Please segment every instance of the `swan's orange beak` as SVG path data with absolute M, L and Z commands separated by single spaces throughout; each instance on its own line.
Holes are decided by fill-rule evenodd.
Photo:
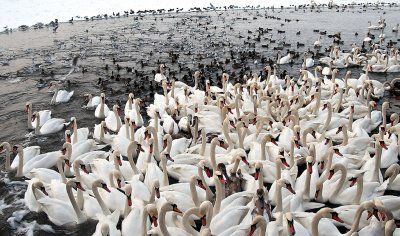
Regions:
M 335 170 L 330 170 L 329 173 L 328 180 L 332 180 L 331 179 L 333 176 L 335 172 L 333 171 Z
M 198 180 L 198 186 L 203 189 L 206 190 L 206 188 L 203 183 L 202 180 Z
M 341 132 L 343 128 L 342 127 L 338 127 L 337 132 L 336 130 L 336 134 L 340 133 Z
M 202 218 L 201 216 L 201 220 L 202 226 L 206 226 L 207 223 L 206 216 L 205 214 Z
M 45 188 L 46 187 L 41 187 L 40 189 L 43 193 L 44 194 L 47 196 L 48 196 L 48 194 Z
M 337 212 L 331 212 L 332 218 L 332 219 L 337 221 L 341 223 L 344 223 L 344 221 L 339 217 Z
M 325 166 L 324 165 L 324 161 L 320 161 L 320 166 L 321 170 L 323 170 Z
M 166 148 L 168 143 L 167 140 L 163 140 L 163 149 L 165 149 Z
M 256 168 L 255 175 L 254 176 L 255 180 L 258 180 L 260 172 L 260 169 L 258 168 Z
M 217 176 L 221 184 L 225 184 L 225 180 L 222 175 L 219 175 Z
M 76 182 L 76 186 L 78 190 L 79 188 L 81 191 L 85 191 L 85 190 L 82 186 L 80 182 Z
M 350 185 L 348 186 L 353 187 L 357 182 L 357 178 L 353 178 L 355 177 L 352 178 L 348 181 L 351 181 Z
M 291 184 L 286 184 L 286 188 L 293 194 L 297 194 L 296 193 L 292 187 Z
M 150 154 L 153 153 L 153 145 L 151 143 L 149 146 L 149 152 Z
M 204 170 L 208 178 L 209 178 L 213 175 L 212 174 L 209 168 L 208 167 L 204 167 Z
M 250 166 L 250 165 L 245 156 L 242 156 L 241 159 L 246 165 Z
M 254 233 L 256 229 L 256 225 L 254 224 L 252 225 L 251 225 L 249 233 L 248 232 L 247 236 L 252 236 Z
M 289 168 L 290 167 L 285 158 L 280 158 L 281 161 L 283 165 Z
M 120 157 L 119 156 L 115 158 L 117 158 L 118 165 L 121 166 L 122 166 L 122 162 Z
M 165 155 L 168 161 L 169 160 L 173 162 L 174 162 L 174 161 L 170 155 L 171 154 L 166 153 L 168 154 L 165 154 Z
M 320 190 L 318 190 L 320 189 L 316 190 L 315 194 L 315 198 L 316 200 L 319 196 Z
M 380 141 L 380 146 L 386 150 L 388 149 L 384 141 Z
M 275 139 L 273 138 L 271 138 L 271 141 L 274 145 L 279 146 Z
M 29 106 L 27 104 L 25 107 L 25 112 L 28 112 L 29 108 Z
M 182 212 L 175 204 L 173 207 L 173 211 L 178 213 L 182 213 Z
M 157 218 L 156 216 L 151 216 L 153 217 L 150 217 L 151 222 L 154 226 L 155 227 L 159 226 L 158 225 Z
M 296 233 L 293 223 L 293 221 L 288 221 L 288 226 L 289 234 L 291 235 L 295 235 Z
M 132 195 L 127 196 L 127 200 L 128 206 L 131 206 L 132 205 L 132 201 L 131 196 Z
M 159 188 L 155 188 L 155 194 L 158 199 L 160 198 L 160 193 Z
M 309 174 L 312 174 L 312 163 L 307 163 L 307 169 Z
M 65 165 L 68 165 L 66 166 L 71 167 L 69 160 L 65 160 Z
M 105 183 L 103 183 L 102 186 L 103 189 L 110 193 L 111 192 Z
M 67 142 L 70 143 L 71 143 L 71 135 L 69 134 L 67 134 Z
M 121 188 L 122 187 L 121 183 L 121 179 L 118 178 L 117 181 L 118 188 Z

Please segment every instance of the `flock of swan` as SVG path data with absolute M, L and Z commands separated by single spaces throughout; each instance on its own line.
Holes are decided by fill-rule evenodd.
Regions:
M 400 219 L 400 200 L 398 196 L 385 194 L 386 190 L 400 191 L 399 163 L 400 126 L 398 113 L 387 114 L 390 103 L 384 101 L 379 111 L 375 100 L 382 98 L 387 86 L 374 79 L 371 75 L 381 63 L 386 63 L 387 73 L 389 61 L 398 66 L 398 50 L 392 50 L 390 56 L 381 51 L 363 59 L 358 53 L 360 49 L 354 46 L 352 54 L 344 55 L 334 47 L 329 58 L 321 58 L 320 63 L 327 63 L 327 67 L 316 66 L 313 73 L 307 69 L 314 66 L 314 60 L 306 55 L 300 77 L 295 80 L 289 77 L 278 78 L 276 65 L 264 67 L 265 76 L 253 74 L 242 83 L 232 84 L 227 73 L 222 74 L 220 86 L 211 86 L 209 81 L 200 81 L 200 71 L 194 73 L 195 85 L 167 79 L 164 64 L 160 65 L 160 71 L 154 78 L 162 86 L 163 94 L 154 94 L 154 103 L 147 107 L 148 123 L 142 116 L 142 100 L 130 93 L 124 106 L 106 104 L 106 93 L 95 96 L 86 93 L 87 102 L 86 107 L 94 110 L 93 116 L 100 121 L 91 132 L 88 127 L 80 128 L 78 120 L 74 116 L 69 120 L 53 118 L 50 110 L 35 111 L 32 102 L 26 102 L 27 127 L 37 135 L 48 135 L 65 130 L 65 142 L 59 150 L 41 154 L 39 146 L 24 146 L 6 142 L 0 143 L 0 152 L 5 152 L 5 168 L 8 173 L 27 178 L 28 186 L 23 200 L 30 211 L 45 212 L 50 221 L 56 225 L 66 227 L 92 220 L 99 221 L 93 235 L 229 235 L 381 235 L 400 235 L 395 220 Z M 365 64 L 365 74 L 353 79 L 350 71 L 342 78 L 337 78 L 339 69 L 348 67 L 351 59 Z M 51 103 L 68 102 L 74 93 L 60 89 L 60 84 L 54 81 L 49 84 L 55 89 Z M 279 56 L 278 64 L 285 64 L 287 60 Z M 200 89 L 199 83 L 205 83 L 204 91 Z

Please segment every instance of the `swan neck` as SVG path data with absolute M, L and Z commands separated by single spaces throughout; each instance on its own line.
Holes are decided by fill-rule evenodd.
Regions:
M 311 235 L 314 236 L 318 236 L 319 234 L 318 226 L 319 222 L 322 217 L 323 216 L 319 213 L 321 212 L 317 212 L 312 219 L 311 226 Z
M 72 186 L 66 185 L 67 194 L 77 216 L 78 221 L 77 222 L 78 224 L 82 223 L 85 219 L 85 217 L 83 213 L 80 209 L 76 201 L 72 192 Z
M 205 131 L 202 131 L 201 136 L 201 141 L 202 139 L 200 154 L 202 156 L 204 156 L 205 151 L 206 147 L 206 136 Z
M 100 194 L 99 195 L 98 187 L 93 187 L 95 188 L 92 188 L 93 193 L 100 206 L 102 210 L 104 215 L 111 215 L 111 212 L 110 211 L 106 206 Z
M 57 163 L 57 168 L 60 175 L 63 183 L 66 184 L 67 182 L 67 180 L 63 169 L 62 162 L 59 160 Z M 78 171 L 74 170 L 75 174 L 77 177 L 78 179 L 78 174 L 80 179 L 79 169 Z
M 28 129 L 32 129 L 33 128 L 32 125 L 32 109 L 30 105 L 28 108 L 28 118 L 27 122 L 28 126 Z
M 219 179 L 217 178 L 219 177 L 214 177 L 216 190 L 216 200 L 214 204 L 213 215 L 214 216 L 218 214 L 220 210 L 222 200 L 224 197 L 225 193 L 225 189 L 223 185 L 221 184 Z
M 340 179 L 338 183 L 335 187 L 335 189 L 331 197 L 332 198 L 336 198 L 338 196 L 342 189 L 346 180 L 347 173 L 347 169 L 345 168 L 343 167 L 345 166 L 340 166 L 339 169 L 341 171 L 341 175 Z
M 277 183 L 276 186 L 276 191 L 275 195 L 276 199 L 275 200 L 276 204 L 276 208 L 275 212 L 282 212 L 282 187 L 281 185 Z
M 75 119 L 74 123 L 73 132 L 74 136 L 72 142 L 73 140 L 73 144 L 77 143 L 78 141 L 78 136 L 77 127 L 77 123 Z
M 200 205 L 200 203 L 198 195 L 196 189 L 195 182 L 194 184 L 195 179 L 193 179 L 189 184 L 192 197 L 193 203 L 194 201 L 195 206 L 199 207 Z
M 161 232 L 163 236 L 171 236 L 169 232 L 168 231 L 165 220 L 165 216 L 167 211 L 167 204 L 166 204 L 162 206 L 159 213 L 159 225 Z
M 23 166 L 24 152 L 23 150 L 19 152 L 18 155 L 19 161 L 17 170 L 16 177 L 22 177 L 23 173 Z
M 194 236 L 200 235 L 199 232 L 198 232 L 192 228 L 189 222 L 189 217 L 194 214 L 197 215 L 198 215 L 199 209 L 199 207 L 193 207 L 189 209 L 188 209 L 184 214 L 182 218 L 182 224 L 185 230 L 190 234 Z
M 39 114 L 35 117 L 36 121 L 35 134 L 38 135 L 42 134 L 40 132 L 40 116 Z

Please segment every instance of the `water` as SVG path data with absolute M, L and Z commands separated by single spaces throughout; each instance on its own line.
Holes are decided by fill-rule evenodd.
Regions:
M 227 6 L 231 5 L 242 6 L 250 5 L 257 6 L 275 6 L 275 7 L 295 5 L 310 3 L 310 1 L 298 0 L 271 0 L 267 1 L 257 0 L 248 1 L 238 0 L 217 0 L 213 1 L 205 0 L 189 0 L 181 1 L 179 0 L 165 1 L 150 0 L 146 1 L 124 0 L 113 1 L 105 0 L 71 0 L 67 1 L 61 0 L 2 0 L 0 11 L 0 27 L 7 27 L 15 28 L 21 25 L 32 25 L 40 22 L 47 23 L 57 18 L 61 21 L 66 21 L 76 16 L 82 17 L 115 12 L 122 12 L 125 10 L 134 9 L 132 10 L 159 9 L 183 8 L 186 10 L 192 7 L 208 7 L 211 1 L 216 7 L 221 6 Z M 364 1 L 356 0 L 340 0 L 334 2 L 338 4 L 357 3 L 361 3 Z M 315 2 L 328 4 L 330 0 L 319 0 Z M 397 0 L 393 0 L 389 2 L 400 2 Z M 375 3 L 378 1 L 369 1 Z
M 239 10 L 223 12 L 222 17 L 217 17 L 215 12 L 168 14 L 163 16 L 146 16 L 141 20 L 123 17 L 98 21 L 79 22 L 61 24 L 57 32 L 52 34 L 52 29 L 30 30 L 26 32 L 15 31 L 10 34 L 0 34 L 0 62 L 9 57 L 13 58 L 7 66 L 1 66 L 0 109 L 0 141 L 9 141 L 12 145 L 21 143 L 25 146 L 40 145 L 43 153 L 60 149 L 64 141 L 62 132 L 48 137 L 27 134 L 26 124 L 25 101 L 31 101 L 35 110 L 51 109 L 54 117 L 69 119 L 73 116 L 77 117 L 79 127 L 93 127 L 99 120 L 94 119 L 93 111 L 82 109 L 84 103 L 83 94 L 90 93 L 97 95 L 103 90 L 107 95 L 109 107 L 119 99 L 125 104 L 128 92 L 133 92 L 137 98 L 148 96 L 147 105 L 151 102 L 152 93 L 161 91 L 146 81 L 153 77 L 151 71 L 157 69 L 158 61 L 166 62 L 175 75 L 179 79 L 188 74 L 188 69 L 180 71 L 177 63 L 172 63 L 168 52 L 179 53 L 178 62 L 185 68 L 196 70 L 199 64 L 209 64 L 213 60 L 224 62 L 229 56 L 229 50 L 235 51 L 235 57 L 240 52 L 256 51 L 257 57 L 253 59 L 247 55 L 243 65 L 247 74 L 261 71 L 264 65 L 259 62 L 261 55 L 267 58 L 275 58 L 277 52 L 272 49 L 277 43 L 269 43 L 265 38 L 280 40 L 285 36 L 285 41 L 292 45 L 284 48 L 301 53 L 311 47 L 318 36 L 314 29 L 327 30 L 327 34 L 342 33 L 342 38 L 345 42 L 341 49 L 349 50 L 352 42 L 362 43 L 368 20 L 375 22 L 383 15 L 388 25 L 386 32 L 387 40 L 398 41 L 399 36 L 389 30 L 397 23 L 399 8 L 374 9 L 369 7 L 366 12 L 358 8 L 343 12 L 338 12 L 324 8 L 321 13 L 306 11 Z M 75 228 L 61 228 L 53 225 L 44 214 L 28 213 L 22 201 L 26 186 L 20 179 L 13 178 L 2 171 L 0 175 L 0 235 L 22 235 L 33 232 L 42 235 L 89 235 L 93 233 L 96 222 L 89 222 Z M 61 78 L 69 72 L 71 60 L 65 60 L 79 54 L 83 56 L 78 65 L 87 69 L 87 73 L 75 72 L 68 77 L 71 83 L 66 89 L 76 91 L 70 102 L 53 106 L 49 104 L 52 95 L 47 88 L 41 89 L 36 88 L 37 81 L 42 78 L 45 82 Z M 122 82 L 110 81 L 103 89 L 96 85 L 98 78 L 108 78 L 113 70 L 117 74 L 116 66 L 112 61 L 113 56 L 121 67 L 134 67 L 139 74 L 129 73 L 123 68 L 119 73 L 123 79 L 132 78 L 131 86 L 125 86 Z M 286 70 L 296 78 L 303 59 L 298 57 L 293 65 L 283 65 L 279 71 Z M 232 63 L 222 63 L 222 68 L 230 74 L 232 79 L 236 79 L 241 70 L 232 68 Z M 213 68 L 205 72 L 205 77 L 218 81 L 223 70 Z M 261 36 L 261 42 L 254 41 L 256 31 L 259 27 L 272 28 L 272 32 Z M 399 74 L 373 74 L 369 76 L 383 82 L 399 76 Z M 392 104 L 391 112 L 398 112 L 399 103 L 396 97 L 386 94 L 384 99 L 390 100 Z M 323 48 L 331 44 L 333 40 L 323 35 L 322 42 Z M 281 17 L 283 20 L 265 19 L 264 15 Z M 352 69 L 354 78 L 358 78 L 361 69 Z M 300 49 L 295 46 L 297 42 L 305 43 L 306 47 Z M 54 60 L 54 64 L 46 64 L 45 59 L 50 57 Z M 286 31 L 286 34 L 277 34 L 277 29 Z M 1 158 L 1 170 L 4 170 L 4 158 Z M 255 47 L 244 44 L 244 40 L 251 42 Z M 346 70 L 341 70 L 338 77 L 342 78 Z M 300 36 L 296 35 L 296 31 L 301 31 Z M 270 49 L 261 46 L 268 44 Z M 284 23 L 284 19 L 293 19 Z M 104 69 L 107 63 L 109 71 Z M 215 47 L 210 46 L 213 40 Z M 142 68 L 141 61 L 146 63 Z M 185 26 L 181 23 L 185 18 Z M 360 35 L 354 36 L 355 31 Z M 111 34 L 115 40 L 111 40 Z

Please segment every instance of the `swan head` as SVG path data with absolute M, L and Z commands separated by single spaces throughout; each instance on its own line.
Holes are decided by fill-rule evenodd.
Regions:
M 158 221 L 157 223 L 158 217 L 158 212 L 157 208 L 155 204 L 147 204 L 145 207 L 145 209 L 147 212 L 150 218 L 151 224 L 153 224 L 155 228 L 156 227 L 158 226 Z
M 168 160 L 172 162 L 174 162 L 174 161 L 170 155 L 169 152 L 165 151 L 163 151 L 160 156 L 162 161 L 166 161 L 165 162 Z
M 101 223 L 100 225 L 100 229 L 101 235 L 107 235 L 105 236 L 109 235 L 110 229 L 108 224 L 106 223 Z
M 22 145 L 14 145 L 12 149 L 13 153 L 15 154 L 19 154 L 23 153 L 23 149 Z
M 225 184 L 225 180 L 223 176 L 223 173 L 220 171 L 218 170 L 214 172 L 214 177 L 215 181 L 219 181 L 221 184 Z
M 392 220 L 388 220 L 385 224 L 385 235 L 393 235 L 393 233 L 396 229 L 397 227 L 394 219 L 390 219 Z
M 307 170 L 309 174 L 312 174 L 312 168 L 314 161 L 314 157 L 312 156 L 307 156 L 306 159 L 307 166 Z
M 256 216 L 253 220 L 250 226 L 250 230 L 247 235 L 250 236 L 252 236 L 256 230 L 259 224 L 261 224 L 266 225 L 266 221 L 264 217 L 262 216 Z
M 38 112 L 34 112 L 32 115 L 31 121 L 33 122 L 34 121 L 37 119 L 40 119 L 39 113 Z
M 48 196 L 48 194 L 43 183 L 37 179 L 35 179 L 37 180 L 33 182 L 32 186 L 32 190 L 37 189 L 41 191 L 41 192 L 47 196 Z M 33 181 L 32 179 L 31 181 Z
M 60 157 L 59 155 L 58 162 L 59 160 L 62 164 L 63 163 L 68 166 L 71 167 L 70 161 L 69 160 L 65 155 L 61 155 Z
M 70 180 L 66 183 L 67 188 L 68 187 L 72 187 L 73 188 L 80 189 L 81 191 L 85 191 L 85 190 L 82 186 L 80 182 L 73 179 L 72 179 Z
M 291 184 L 288 180 L 282 178 L 278 180 L 277 183 L 280 187 L 283 187 L 290 191 L 292 194 L 296 194 L 296 193 L 293 188 Z
M 62 147 L 61 151 L 63 155 L 66 155 L 66 153 L 71 154 L 72 152 L 72 144 L 67 142 L 65 142 Z
M 134 94 L 133 93 L 129 93 L 128 98 L 130 101 L 133 101 L 134 97 Z
M 263 168 L 263 165 L 259 162 L 258 161 L 255 165 L 255 172 L 254 176 L 255 180 L 259 180 L 258 179 Z
M 199 187 L 205 190 L 206 190 L 206 188 L 202 180 L 199 176 L 195 175 L 197 176 L 192 176 L 190 179 L 190 183 L 194 185 L 195 186 L 197 185 Z
M 194 78 L 199 78 L 201 74 L 201 72 L 199 71 L 195 71 L 194 76 L 193 74 Z
M 294 221 L 291 213 L 289 212 L 285 213 L 284 215 L 287 222 L 287 224 L 289 235 L 295 235 L 296 233 L 294 225 Z
M 92 189 L 97 188 L 101 188 L 110 193 L 111 192 L 106 183 L 101 179 L 99 179 L 95 180 L 92 184 Z
M 270 142 L 277 146 L 279 146 L 272 134 L 266 134 L 265 136 L 264 134 L 263 141 L 266 142 Z
M 205 172 L 208 178 L 212 177 L 212 168 L 208 164 L 206 160 L 201 160 L 200 162 L 199 160 L 198 167 L 200 168 Z
M 8 142 L 4 142 L 0 144 L 0 153 L 5 152 L 3 151 L 11 152 L 12 150 L 11 146 Z
M 25 108 L 25 112 L 28 112 L 32 107 L 32 103 L 30 102 L 26 102 Z
M 132 192 L 132 188 L 131 184 L 126 184 L 122 190 L 119 184 L 119 188 L 118 186 L 117 190 L 124 194 L 127 198 L 127 202 L 128 206 L 131 206 L 132 204 L 132 200 L 131 196 Z
M 121 115 L 121 111 L 122 111 L 119 105 L 115 104 L 114 106 L 113 104 L 113 109 L 114 113 L 119 114 L 117 115 Z
M 73 165 L 74 171 L 78 172 L 80 168 L 83 171 L 84 173 L 89 174 L 89 172 L 87 168 L 86 167 L 85 163 L 81 160 L 75 160 L 73 163 Z
M 209 209 L 213 208 L 213 206 L 211 202 L 207 200 L 205 201 L 204 201 L 200 204 L 199 211 L 200 219 L 202 223 L 202 226 L 206 226 L 207 224 L 207 214 Z M 210 220 L 209 218 L 208 220 Z
M 346 168 L 342 165 L 344 164 L 339 163 L 335 163 L 335 165 L 334 163 L 329 171 L 328 181 L 329 180 L 333 177 L 333 175 L 339 170 L 344 169 Z
M 88 93 L 83 95 L 84 97 L 86 102 L 90 101 L 90 98 L 91 100 L 93 96 L 91 95 L 93 94 Z
M 121 154 L 120 153 L 118 150 L 114 150 L 113 155 L 113 157 L 114 163 L 119 164 L 117 165 L 122 166 Z
M 396 113 L 392 113 L 390 117 L 391 125 L 392 126 L 396 125 L 394 124 L 397 120 L 398 123 L 399 119 L 399 115 Z
M 382 109 L 386 109 L 390 108 L 390 103 L 387 101 L 385 101 L 382 105 Z
M 339 217 L 337 212 L 330 208 L 321 208 L 323 209 L 319 210 L 317 214 L 320 214 L 323 218 L 327 218 L 335 220 L 341 223 L 344 223 L 344 221 Z
M 158 198 L 160 198 L 160 192 L 159 188 L 160 188 L 159 180 L 154 180 L 153 183 L 153 188 L 155 192 L 155 196 Z
M 400 165 L 396 163 L 395 163 L 393 164 L 385 171 L 384 178 L 387 179 L 394 175 L 396 175 L 396 177 L 400 170 Z

